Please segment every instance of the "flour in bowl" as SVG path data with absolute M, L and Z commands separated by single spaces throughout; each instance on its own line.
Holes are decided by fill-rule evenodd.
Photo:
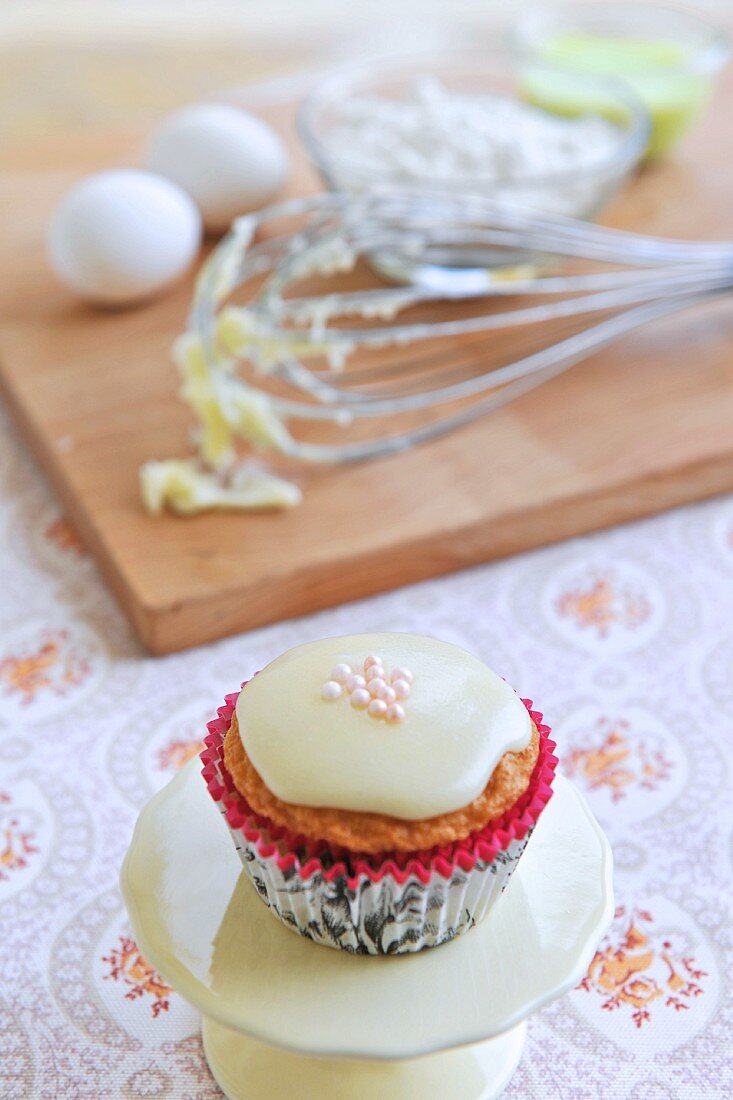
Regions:
M 573 191 L 570 206 L 584 205 L 576 189 L 581 181 L 573 174 L 598 170 L 601 174 L 617 152 L 623 136 L 617 126 L 597 116 L 559 117 L 513 98 L 490 94 L 471 94 L 448 91 L 436 78 L 424 77 L 417 80 L 408 96 L 397 100 L 371 95 L 347 97 L 341 104 L 327 139 L 335 181 L 348 188 L 377 185 L 386 182 L 399 185 L 422 183 L 470 186 L 477 191 L 486 186 L 519 185 L 518 200 L 541 208 L 575 212 L 557 203 L 557 175 L 568 174 Z M 532 187 L 531 192 L 523 193 L 524 186 Z

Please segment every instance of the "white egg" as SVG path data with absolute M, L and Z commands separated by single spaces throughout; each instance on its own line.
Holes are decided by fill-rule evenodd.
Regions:
M 182 274 L 195 258 L 201 243 L 201 218 L 195 205 L 187 194 L 170 181 L 139 170 L 122 169 L 97 173 L 83 180 L 63 197 L 53 216 L 48 238 L 48 253 L 51 264 L 58 277 L 84 298 L 101 304 L 127 304 L 150 297 Z
M 213 103 L 186 107 L 168 117 L 152 136 L 145 159 L 147 168 L 175 182 L 193 198 L 200 210 L 207 230 L 217 232 L 226 230 L 237 216 L 259 209 L 274 199 L 282 188 L 288 175 L 288 157 L 282 141 L 271 127 L 245 111 L 230 105 Z

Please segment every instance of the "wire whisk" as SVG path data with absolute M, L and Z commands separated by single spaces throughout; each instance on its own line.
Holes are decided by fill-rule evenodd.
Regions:
M 733 243 L 664 240 L 500 205 L 476 196 L 420 192 L 325 194 L 278 205 L 238 220 L 201 271 L 191 312 L 187 339 L 179 346 L 184 395 L 202 421 L 202 454 L 208 465 L 226 470 L 237 437 L 307 463 L 354 463 L 399 452 L 471 423 L 555 377 L 599 349 L 643 325 L 729 291 L 733 284 Z M 417 263 L 427 275 L 418 283 L 388 284 L 374 272 Z

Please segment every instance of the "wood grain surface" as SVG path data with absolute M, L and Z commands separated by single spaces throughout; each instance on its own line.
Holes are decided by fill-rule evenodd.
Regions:
M 187 455 L 190 415 L 176 398 L 176 375 L 168 355 L 172 339 L 185 325 L 190 280 L 156 303 L 131 311 L 96 311 L 79 303 L 55 282 L 44 260 L 44 229 L 55 200 L 75 178 L 94 167 L 135 160 L 140 134 L 120 132 L 67 141 L 53 158 L 45 145 L 24 171 L 6 171 L 0 180 L 2 283 L 0 287 L 0 387 L 18 423 L 143 642 L 152 653 L 162 654 L 643 515 L 733 488 L 733 308 L 723 301 L 651 325 L 489 418 L 429 446 L 370 465 L 302 471 L 303 505 L 289 513 L 150 518 L 141 510 L 137 470 L 147 458 Z M 646 171 L 628 185 L 605 219 L 614 225 L 681 237 L 733 238 L 733 131 L 728 123 L 733 86 L 730 73 L 707 119 L 672 160 Z M 301 158 L 294 187 L 301 190 L 315 186 Z

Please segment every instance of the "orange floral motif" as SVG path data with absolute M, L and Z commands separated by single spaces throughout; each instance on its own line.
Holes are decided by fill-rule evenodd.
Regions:
M 33 842 L 35 837 L 32 831 L 23 827 L 16 816 L 6 816 L 6 811 L 0 809 L 0 882 L 8 879 L 11 872 L 24 868 L 28 865 L 28 856 L 39 851 Z M 0 806 L 8 807 L 11 803 L 11 798 L 6 792 L 0 792 Z
M 204 747 L 202 739 L 174 739 L 157 752 L 157 764 L 160 770 L 179 770 L 190 760 L 199 754 Z
M 602 717 L 597 723 L 590 744 L 574 747 L 564 753 L 563 764 L 568 776 L 581 778 L 590 790 L 608 789 L 614 802 L 622 800 L 627 795 L 627 788 L 635 786 L 647 790 L 656 790 L 662 782 L 669 778 L 673 766 L 661 750 L 650 750 L 639 737 L 632 742 L 628 738 L 629 722 L 622 720 L 614 721 Z
M 47 525 L 43 533 L 47 540 L 54 543 L 61 549 L 80 557 L 86 557 L 86 549 L 76 530 L 65 517 L 60 516 Z
M 651 607 L 648 599 L 641 593 L 618 583 L 612 575 L 594 577 L 562 593 L 556 601 L 556 610 L 561 617 L 571 619 L 582 629 L 588 628 L 596 631 L 599 638 L 607 637 L 612 627 L 617 624 L 632 631 L 649 619 Z
M 105 977 L 122 983 L 128 988 L 124 998 L 133 1001 L 147 996 L 152 999 L 151 1009 L 153 1018 L 157 1018 L 161 1012 L 169 1010 L 170 1004 L 169 998 L 173 990 L 164 980 L 142 957 L 135 943 L 130 937 L 119 936 L 119 947 L 114 947 L 108 956 L 103 956 L 101 961 L 109 965 L 109 972 Z
M 89 664 L 86 659 L 73 651 L 68 645 L 69 634 L 67 630 L 45 631 L 39 641 L 24 651 L 0 660 L 0 684 L 8 695 L 15 693 L 19 694 L 23 705 L 29 705 L 44 689 L 62 695 L 69 687 L 81 683 L 89 671 Z
M 651 1017 L 652 1006 L 656 1005 L 676 1012 L 689 1010 L 691 1000 L 705 993 L 700 981 L 708 975 L 696 967 L 694 957 L 677 957 L 669 940 L 656 938 L 650 928 L 655 921 L 650 913 L 641 909 L 627 910 L 622 906 L 616 910 L 614 925 L 592 960 L 587 974 L 578 988 L 587 992 L 594 992 L 603 998 L 602 1008 L 607 1011 L 626 1009 L 637 1028 L 641 1028 Z

